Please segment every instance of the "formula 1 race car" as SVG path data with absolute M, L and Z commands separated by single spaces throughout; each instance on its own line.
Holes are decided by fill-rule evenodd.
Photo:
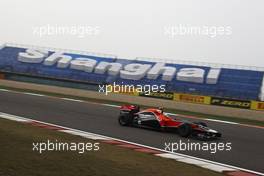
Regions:
M 162 108 L 153 108 L 147 109 L 140 111 L 140 107 L 139 106 L 131 105 L 125 105 L 120 107 L 120 114 L 118 120 L 120 125 L 125 126 L 133 126 L 147 128 L 155 129 L 163 131 L 177 132 L 180 136 L 184 137 L 193 136 L 197 137 L 201 139 L 209 139 L 220 138 L 222 134 L 218 132 L 207 127 L 206 123 L 202 122 L 192 122 L 184 121 L 180 119 L 168 116 L 168 115 L 164 113 Z

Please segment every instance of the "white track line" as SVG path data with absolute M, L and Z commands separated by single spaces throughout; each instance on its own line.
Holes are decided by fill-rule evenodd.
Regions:
M 111 107 L 115 107 L 120 108 L 122 106 L 110 104 L 99 104 L 102 105 Z
M 25 122 L 29 120 L 22 118 L 20 118 L 20 117 L 8 114 L 8 115 L 4 113 L 1 113 L 0 111 L 0 117 L 5 119 L 21 122 Z
M 237 171 L 237 170 L 232 168 L 228 168 L 223 166 L 213 164 L 209 164 L 207 165 L 201 165 L 202 168 L 204 168 L 215 171 L 216 172 L 233 171 Z
M 5 89 L 0 89 L 0 91 L 9 92 L 11 90 Z
M 68 133 L 73 135 L 80 136 L 82 137 L 91 139 L 96 140 L 107 140 L 107 138 L 95 135 L 91 133 L 86 133 L 70 130 L 59 130 L 62 132 Z
M 197 166 L 212 170 L 219 172 L 228 171 L 240 170 L 241 171 L 247 172 L 264 176 L 264 173 L 262 173 L 234 166 L 221 163 L 208 160 L 183 154 L 177 153 L 168 152 L 168 151 L 148 146 L 119 139 L 106 136 L 93 133 L 91 133 L 71 128 L 58 125 L 40 121 L 28 118 L 21 117 L 9 114 L 3 113 L 0 112 L 0 117 L 1 117 L 12 120 L 19 121 L 23 121 L 36 122 L 61 128 L 66 129 L 64 130 L 58 130 L 60 131 L 70 133 L 75 135 L 87 137 L 92 136 L 97 137 L 104 140 L 113 140 L 130 144 L 135 145 L 146 148 L 156 150 L 168 155 L 157 155 L 165 158 L 169 158 L 178 160 L 190 164 L 191 160 L 192 161 L 194 162 L 192 164 L 198 163 Z M 174 155 L 174 159 L 173 157 L 172 155 Z
M 67 98 L 59 98 L 61 99 L 69 101 L 79 102 L 83 102 L 85 101 L 77 99 Z
M 46 95 L 34 93 L 27 92 L 23 92 L 23 94 L 35 96 L 39 96 L 42 97 Z
M 165 158 L 179 160 L 180 159 L 184 159 L 185 157 L 175 154 L 165 153 L 161 153 L 163 154 L 156 154 L 154 155 L 159 156 Z
M 230 124 L 239 125 L 239 123 L 227 121 L 220 120 L 214 119 L 204 119 L 204 120 L 216 122 L 225 123 Z
M 176 160 L 182 162 L 189 164 L 194 164 L 198 166 L 201 166 L 210 165 L 206 162 L 205 162 L 193 159 L 187 158 L 184 158 Z M 233 171 L 236 169 L 232 169 Z

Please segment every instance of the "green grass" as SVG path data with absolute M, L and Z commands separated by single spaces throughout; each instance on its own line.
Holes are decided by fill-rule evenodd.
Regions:
M 0 176 L 56 176 L 60 175 L 65 176 L 133 176 L 163 176 L 167 175 L 174 176 L 191 176 L 195 175 L 210 176 L 220 176 L 221 174 L 192 165 L 186 164 L 169 159 L 166 159 L 148 154 L 138 152 L 128 149 L 103 143 L 99 143 L 100 150 L 95 152 L 95 151 L 86 152 L 83 154 L 78 154 L 77 152 L 65 151 L 50 151 L 40 154 L 36 151 L 32 151 L 33 146 L 32 143 L 50 140 L 50 141 L 69 142 L 82 142 L 86 143 L 89 142 L 93 143 L 98 141 L 91 140 L 77 136 L 32 126 L 28 124 L 25 124 L 4 119 L 0 119 L 0 138 L 1 142 L 0 149 Z
M 196 116 L 200 118 L 206 118 L 219 120 L 223 120 L 233 122 L 244 123 L 242 124 L 256 125 L 264 127 L 264 121 L 253 120 L 251 119 L 247 119 L 235 117 L 225 116 L 221 116 L 209 114 L 199 113 L 197 112 L 185 111 L 178 109 L 165 109 L 166 112 L 174 113 L 179 114 L 187 115 Z M 21 92 L 30 92 L 34 93 L 43 94 L 51 96 L 60 97 L 78 99 L 93 102 L 110 104 L 119 105 L 121 105 L 125 103 L 129 104 L 131 104 L 127 102 L 113 101 L 107 100 L 103 100 L 91 98 L 82 97 L 66 95 L 64 94 L 51 93 L 49 92 L 38 91 L 27 89 L 21 89 L 3 86 L 0 86 L 1 89 L 7 89 L 16 91 Z M 140 105 L 142 106 L 140 107 L 146 108 L 149 106 Z M 154 98 L 149 98 L 152 99 Z

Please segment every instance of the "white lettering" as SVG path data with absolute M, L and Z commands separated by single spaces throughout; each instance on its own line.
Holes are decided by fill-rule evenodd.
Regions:
M 171 81 L 174 77 L 176 70 L 176 68 L 172 67 L 164 66 L 167 64 L 163 63 L 158 63 L 154 65 L 147 74 L 147 78 L 150 79 L 157 79 L 160 74 L 162 74 L 162 80 L 167 81 Z
M 211 68 L 209 72 L 208 73 L 206 81 L 207 84 L 216 84 L 220 75 L 220 73 L 221 69 L 219 68 Z
M 68 59 L 72 57 L 64 55 L 63 56 L 63 52 L 58 52 L 54 53 L 45 59 L 44 64 L 44 65 L 51 66 L 55 64 L 61 59 L 68 58 Z
M 45 50 L 33 49 L 27 49 L 26 52 L 20 52 L 18 55 L 18 60 L 22 62 L 29 63 L 41 63 L 46 56 L 47 56 L 49 52 Z
M 122 64 L 118 63 L 101 62 L 100 62 L 96 67 L 94 72 L 98 74 L 104 74 L 107 70 L 108 72 L 108 74 L 111 75 L 118 75 L 122 67 Z
M 62 52 L 56 52 L 48 56 L 49 52 L 44 50 L 34 49 L 28 49 L 24 52 L 20 52 L 18 55 L 18 59 L 20 62 L 31 63 L 40 63 L 44 61 L 43 65 L 50 66 L 57 64 L 57 68 L 68 68 L 88 72 L 90 73 L 93 72 L 97 74 L 107 74 L 115 76 L 119 74 L 122 79 L 139 80 L 145 77 L 145 75 L 147 79 L 156 80 L 161 74 L 161 79 L 165 81 L 172 81 L 175 77 L 175 73 L 176 75 L 176 79 L 180 81 L 190 82 L 197 83 L 216 84 L 219 78 L 221 70 L 220 68 L 211 68 L 205 79 L 205 69 L 199 68 L 181 68 L 176 74 L 177 68 L 170 66 L 166 66 L 166 63 L 157 63 L 154 65 L 148 64 L 132 63 L 125 65 L 115 62 L 107 62 L 103 61 L 98 63 L 95 59 L 87 58 L 75 58 L 73 59 L 70 55 L 66 55 Z
M 92 72 L 94 68 L 95 64 L 96 66 L 97 61 L 92 59 L 86 58 L 76 58 L 76 59 L 71 61 L 71 63 L 70 68 L 73 69 L 79 70 L 87 72 Z
M 120 77 L 124 79 L 140 80 L 141 79 L 145 76 L 147 72 L 151 67 L 151 65 L 149 64 L 138 64 L 134 63 L 136 64 L 129 64 L 124 67 L 124 70 L 121 70 L 120 73 Z
M 202 69 L 198 68 L 182 68 L 177 74 L 177 80 L 189 82 L 199 83 L 203 83 L 204 81 L 204 72 L 206 72 Z

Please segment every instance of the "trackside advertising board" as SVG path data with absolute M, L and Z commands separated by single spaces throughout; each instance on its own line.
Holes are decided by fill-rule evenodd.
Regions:
M 214 105 L 223 106 L 236 108 L 249 109 L 251 108 L 251 101 L 247 101 L 234 99 L 223 98 L 215 97 L 211 97 L 211 104 Z
M 264 110 L 264 102 L 262 102 L 252 101 L 251 105 L 251 109 L 256 110 Z
M 164 92 L 153 92 L 149 93 L 139 93 L 139 96 L 149 97 L 163 99 L 169 100 L 173 100 L 174 98 L 174 93 Z
M 208 96 L 194 95 L 186 94 L 182 94 L 167 92 L 152 92 L 148 94 L 144 93 L 139 93 L 139 96 L 149 97 L 162 99 L 178 101 L 183 102 L 191 103 L 206 104 L 210 104 L 210 97 Z
M 174 100 L 177 101 L 185 102 L 190 103 L 206 104 L 210 104 L 210 99 L 212 99 L 208 96 L 195 95 L 185 94 L 180 94 L 174 93 Z

